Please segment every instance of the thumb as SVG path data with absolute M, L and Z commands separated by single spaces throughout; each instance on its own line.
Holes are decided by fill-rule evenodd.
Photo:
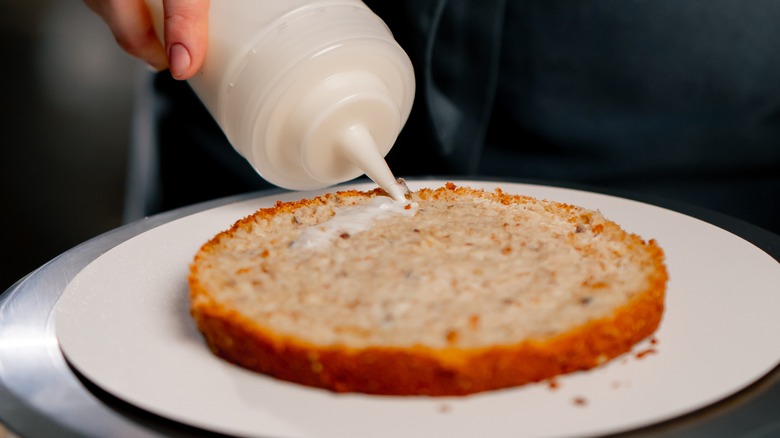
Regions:
M 208 30 L 208 18 L 209 0 L 164 0 L 164 32 L 165 48 L 168 59 L 170 72 L 174 78 L 182 80 L 192 77 L 201 67 L 205 56 Z

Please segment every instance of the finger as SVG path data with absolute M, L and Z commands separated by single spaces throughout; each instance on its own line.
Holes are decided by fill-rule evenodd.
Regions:
M 86 4 L 94 11 L 103 18 L 108 25 L 120 47 L 129 54 L 146 62 L 153 68 L 159 71 L 165 69 L 168 65 L 166 53 L 154 29 L 150 13 L 143 0 L 117 0 L 109 1 L 85 0 Z
M 208 31 L 208 16 L 209 0 L 164 0 L 164 13 L 165 45 L 170 71 L 175 79 L 187 79 L 196 73 L 201 67 L 205 57 Z

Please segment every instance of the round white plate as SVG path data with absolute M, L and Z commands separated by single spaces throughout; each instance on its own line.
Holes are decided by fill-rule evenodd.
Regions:
M 190 261 L 202 243 L 258 208 L 273 205 L 277 199 L 296 200 L 316 193 L 292 193 L 231 204 L 175 220 L 137 236 L 106 252 L 81 271 L 67 287 L 55 310 L 55 331 L 66 358 L 78 371 L 107 392 L 150 412 L 211 431 L 244 436 L 287 437 L 403 437 L 540 436 L 595 435 L 623 431 L 659 422 L 704 407 L 750 385 L 780 363 L 780 264 L 751 243 L 705 222 L 669 210 L 634 201 L 588 192 L 534 185 L 461 181 L 456 184 L 534 196 L 597 209 L 632 233 L 657 240 L 666 253 L 669 272 L 666 313 L 654 341 L 646 340 L 629 353 L 597 369 L 561 377 L 554 384 L 542 383 L 459 398 L 388 397 L 332 393 L 280 381 L 228 364 L 210 353 L 189 316 L 187 276 Z M 411 188 L 442 186 L 444 181 L 409 182 Z M 368 190 L 368 183 L 348 187 Z

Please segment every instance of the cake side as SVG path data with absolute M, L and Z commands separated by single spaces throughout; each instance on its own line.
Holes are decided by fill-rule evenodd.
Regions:
M 645 292 L 639 294 L 609 317 L 590 322 L 581 327 L 549 339 L 526 340 L 517 344 L 468 349 L 455 348 L 435 349 L 419 346 L 408 348 L 376 347 L 353 349 L 343 346 L 318 346 L 293 338 L 281 336 L 233 310 L 212 302 L 201 302 L 192 310 L 199 329 L 215 354 L 235 364 L 279 379 L 338 392 L 356 392 L 387 395 L 427 395 L 434 396 L 463 395 L 532 383 L 575 371 L 591 369 L 630 350 L 632 346 L 653 333 L 662 319 L 665 276 L 658 276 Z

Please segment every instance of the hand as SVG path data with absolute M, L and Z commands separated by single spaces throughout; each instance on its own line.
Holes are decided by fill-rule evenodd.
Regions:
M 90 8 L 103 18 L 114 35 L 120 47 L 129 54 L 142 60 L 158 71 L 169 68 L 173 77 L 182 80 L 190 78 L 201 68 L 205 54 L 208 23 L 209 0 L 163 0 L 164 8 L 164 46 L 160 41 L 155 31 L 150 13 L 144 0 L 83 0 Z

